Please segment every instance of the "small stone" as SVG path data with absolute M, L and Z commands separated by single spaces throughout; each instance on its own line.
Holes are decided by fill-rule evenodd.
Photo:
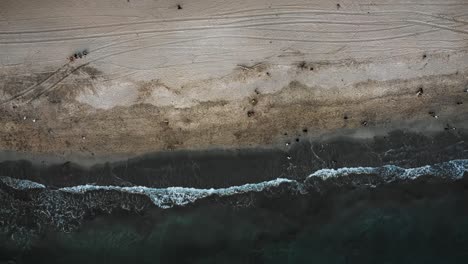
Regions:
M 28 118 L 25 116 L 24 115 L 23 120 L 26 120 Z
M 287 156 L 287 159 L 290 160 L 293 158 L 291 156 Z
M 36 119 L 33 119 L 32 122 L 35 123 L 36 121 Z

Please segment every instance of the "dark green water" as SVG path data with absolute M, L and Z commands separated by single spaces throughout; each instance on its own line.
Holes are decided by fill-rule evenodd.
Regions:
M 0 252 L 4 260 L 15 259 L 16 263 L 426 263 L 468 263 L 468 185 L 466 180 L 448 183 L 424 181 L 410 183 L 399 183 L 373 189 L 359 189 L 347 188 L 330 190 L 327 194 L 291 195 L 286 192 L 275 194 L 255 194 L 255 206 L 247 208 L 235 208 L 229 199 L 203 201 L 196 206 L 166 210 L 149 210 L 139 215 L 122 211 L 115 211 L 111 214 L 98 214 L 76 232 L 68 233 L 50 231 L 35 238 L 26 251 L 8 250 L 5 244 Z

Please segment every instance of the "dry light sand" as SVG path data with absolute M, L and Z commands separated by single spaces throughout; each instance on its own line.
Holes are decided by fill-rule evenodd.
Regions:
M 183 1 L 145 0 L 1 0 L 0 8 L 0 149 L 6 151 L 49 154 L 65 157 L 72 154 L 90 158 L 101 155 L 131 155 L 162 150 L 252 146 L 282 144 L 298 134 L 313 136 L 349 129 L 391 128 L 402 122 L 426 122 L 427 127 L 438 129 L 455 126 L 468 126 L 468 58 L 468 0 L 312 0 L 308 1 L 214 0 Z M 70 62 L 68 57 L 87 50 L 88 55 Z

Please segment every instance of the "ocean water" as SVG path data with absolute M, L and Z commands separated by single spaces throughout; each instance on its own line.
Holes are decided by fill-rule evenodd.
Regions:
M 208 181 L 200 173 L 212 167 L 214 156 L 200 156 L 183 154 L 180 163 L 173 156 L 141 159 L 125 164 L 129 169 L 123 174 L 121 163 L 95 167 L 87 170 L 66 163 L 61 170 L 67 181 L 53 175 L 57 165 L 40 169 L 23 161 L 0 163 L 0 170 L 5 176 L 0 176 L 0 263 L 461 263 L 468 263 L 468 162 L 465 145 L 458 136 L 452 140 L 445 140 L 442 148 L 436 143 L 430 147 L 425 140 L 418 140 L 413 144 L 403 140 L 399 143 L 371 146 L 369 142 L 338 144 L 330 143 L 314 150 L 315 144 L 298 145 L 296 151 L 285 154 L 294 158 L 295 163 L 284 158 L 285 153 L 261 151 L 257 153 L 227 155 L 220 157 L 222 163 L 238 169 L 238 174 L 251 173 L 257 177 L 228 179 L 221 177 Z M 183 178 L 175 176 L 172 182 L 163 175 L 168 164 L 190 164 L 196 163 L 199 168 L 189 175 L 186 169 L 177 170 L 193 180 L 174 185 Z M 146 172 L 159 169 L 160 179 L 155 173 L 149 182 Z M 339 144 L 341 156 L 331 155 Z M 361 160 L 354 160 L 352 153 L 360 153 Z M 77 175 L 82 175 L 77 181 L 67 180 Z M 378 155 L 379 159 L 368 160 L 373 155 Z M 252 167 L 256 160 L 262 167 Z M 427 157 L 422 151 L 433 154 Z M 345 164 L 361 166 L 339 166 Z

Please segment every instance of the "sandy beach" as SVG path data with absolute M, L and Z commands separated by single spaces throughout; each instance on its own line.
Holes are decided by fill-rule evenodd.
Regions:
M 337 4 L 326 1 L 303 2 L 263 1 L 227 1 L 205 0 L 200 3 L 177 3 L 170 1 L 61 1 L 41 0 L 34 3 L 27 1 L 1 1 L 0 26 L 0 100 L 0 148 L 6 151 L 51 155 L 65 160 L 72 156 L 80 156 L 88 160 L 97 155 L 133 156 L 151 152 L 181 149 L 229 148 L 276 145 L 292 140 L 306 129 L 310 137 L 356 128 L 392 128 L 400 122 L 426 121 L 432 129 L 443 130 L 445 126 L 466 127 L 468 71 L 466 4 L 463 0 L 441 4 L 437 1 L 402 2 L 398 1 L 348 1 Z M 82 56 L 69 61 L 76 54 Z

